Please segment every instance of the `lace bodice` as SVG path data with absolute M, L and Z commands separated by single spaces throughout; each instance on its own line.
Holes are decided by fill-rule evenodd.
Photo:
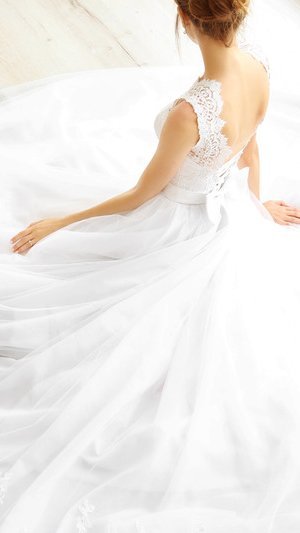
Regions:
M 223 106 L 221 91 L 221 83 L 217 80 L 198 78 L 187 91 L 182 94 L 173 102 L 164 107 L 155 118 L 154 127 L 158 138 L 164 122 L 170 110 L 181 100 L 185 100 L 191 104 L 196 114 L 199 132 L 199 141 L 187 155 L 177 172 L 171 180 L 169 187 L 176 186 L 186 190 L 207 194 L 219 191 L 229 174 L 230 168 L 237 162 L 252 136 L 238 153 L 231 157 L 232 151 L 225 136 L 222 132 L 225 122 L 220 116 Z M 262 63 L 270 78 L 270 71 L 268 61 L 259 45 L 251 43 L 246 39 L 244 34 L 238 34 L 237 41 L 239 48 L 250 54 Z

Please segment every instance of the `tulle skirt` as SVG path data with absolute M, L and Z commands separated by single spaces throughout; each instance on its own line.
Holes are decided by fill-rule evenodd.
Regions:
M 234 168 L 219 197 L 204 204 L 185 204 L 168 199 L 162 192 L 130 212 L 91 218 L 68 226 L 44 238 L 24 255 L 12 254 L 8 240 L 32 221 L 89 207 L 133 185 L 155 143 L 150 115 L 166 74 L 154 69 L 85 72 L 54 78 L 34 87 L 24 87 L 1 103 L 1 234 L 0 238 L 1 300 L 0 343 L 0 491 L 1 533 L 259 533 L 299 533 L 300 521 L 300 334 L 300 269 L 299 226 L 278 226 L 247 186 L 247 172 Z M 297 202 L 298 186 L 288 191 Z M 177 69 L 168 69 L 169 79 L 178 75 Z M 141 128 L 141 108 L 146 122 Z

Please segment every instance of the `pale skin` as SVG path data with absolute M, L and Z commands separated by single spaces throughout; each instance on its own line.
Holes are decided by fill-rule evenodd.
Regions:
M 178 13 L 189 38 L 198 45 L 205 65 L 204 78 L 220 80 L 222 84 L 222 95 L 224 103 L 222 115 L 226 122 L 223 131 L 232 150 L 232 156 L 244 147 L 246 142 L 251 138 L 238 163 L 239 168 L 249 167 L 249 187 L 259 200 L 259 151 L 255 131 L 266 112 L 269 96 L 269 86 L 265 69 L 250 56 L 238 50 L 235 38 L 229 48 L 222 43 L 200 33 L 189 18 L 178 8 Z M 66 216 L 51 218 L 35 221 L 11 238 L 12 251 L 16 253 L 24 253 L 41 240 L 56 231 L 75 222 L 94 217 L 127 212 L 133 210 L 158 194 L 169 182 L 187 155 L 199 140 L 199 132 L 195 112 L 188 102 L 179 100 L 168 114 L 163 126 L 155 153 L 135 185 L 126 191 L 90 208 Z M 286 225 L 300 223 L 300 209 L 280 201 L 269 201 L 263 204 L 277 223 Z M 258 82 L 261 90 L 257 91 Z

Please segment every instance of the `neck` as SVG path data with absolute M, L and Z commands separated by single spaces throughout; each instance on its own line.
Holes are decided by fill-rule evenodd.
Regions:
M 222 77 L 223 74 L 233 67 L 236 60 L 238 49 L 235 36 L 230 47 L 226 47 L 223 43 L 203 34 L 198 42 L 204 63 L 205 69 L 203 77 L 212 79 Z

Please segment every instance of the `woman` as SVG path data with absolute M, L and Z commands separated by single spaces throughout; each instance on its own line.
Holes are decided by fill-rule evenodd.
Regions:
M 204 75 L 156 116 L 155 126 L 159 141 L 155 154 L 134 187 L 89 209 L 36 221 L 12 235 L 13 252 L 2 252 L 1 323 L 1 471 L 2 533 L 200 533 L 262 533 L 299 531 L 300 431 L 299 351 L 300 253 L 298 249 L 300 210 L 283 202 L 259 202 L 259 162 L 256 133 L 265 116 L 269 98 L 268 64 L 251 48 L 237 44 L 237 34 L 248 12 L 247 0 L 176 0 L 179 16 L 190 38 L 199 45 L 205 66 Z

